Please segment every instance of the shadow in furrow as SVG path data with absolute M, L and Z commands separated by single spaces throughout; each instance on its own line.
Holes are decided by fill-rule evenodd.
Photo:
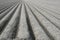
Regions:
M 8 9 L 15 4 L 17 4 L 15 3 L 17 2 L 13 3 L 10 5 L 7 6 L 9 7 L 5 7 L 0 11 L 0 15 L 1 14 Z
M 11 7 L 11 6 L 6 8 L 2 8 L 4 9 L 0 11 L 0 15 L 1 14 L 5 11 Z
M 17 27 L 19 23 L 19 15 L 16 19 L 16 23 L 12 29 L 13 29 L 13 31 L 11 37 L 12 39 L 16 37 L 16 34 L 18 27 Z
M 49 38 L 52 40 L 55 40 L 52 36 L 44 26 L 38 19 L 30 7 L 27 5 L 31 11 L 34 16 L 40 25 L 41 27 Z
M 6 9 L 9 10 L 0 17 L 0 20 L 6 15 L 10 12 L 9 11 L 10 11 L 17 5 L 14 6 L 10 9 L 8 9 L 10 10 Z
M 54 9 L 51 9 L 44 7 L 41 6 L 42 8 L 54 13 L 60 15 L 59 13 L 56 12 L 60 12 Z M 40 8 L 40 4 L 39 6 L 35 4 L 33 5 L 38 6 L 36 7 Z
M 43 14 L 37 9 L 33 6 L 32 7 L 43 16 L 50 22 L 57 28 L 60 30 L 60 27 L 54 23 L 50 20 Z
M 0 15 L 1 14 L 6 10 L 11 7 L 6 7 L 8 8 L 4 8 L 0 11 Z
M 1 8 L 0 6 L 1 9 L 0 10 L 1 12 L 4 8 L 5 10 L 5 7 Z
M 18 17 L 16 19 L 16 24 L 14 28 L 13 27 L 14 30 L 12 36 L 11 34 L 12 37 L 10 38 L 15 39 L 16 38 L 18 30 L 18 27 L 20 19 L 21 11 L 22 5 L 22 3 L 20 8 Z
M 15 24 L 13 28 L 12 29 L 14 30 L 11 31 L 12 33 L 10 36 L 11 39 L 14 39 L 16 36 L 18 27 L 19 21 L 19 14 L 18 17 L 16 19 L 16 24 L 14 21 Z
M 60 12 L 56 10 L 54 11 L 50 9 L 45 8 L 47 10 L 56 14 L 60 15 L 59 13 L 57 13 L 57 12 Z M 55 11 L 57 11 L 56 13 Z
M 60 27 L 54 23 L 50 20 L 44 15 L 35 8 L 39 13 L 43 16 L 50 22 L 57 28 L 60 30 Z
M 60 20 L 59 18 L 55 16 L 50 13 L 49 14 L 59 20 Z M 48 13 L 46 9 L 44 10 L 44 7 L 43 9 L 38 7 L 38 8 Z
M 33 8 L 43 16 L 51 23 L 57 28 L 60 30 L 60 27 L 54 23 L 50 20 L 43 14 L 37 9 L 32 5 Z M 30 5 L 31 5 L 31 4 L 30 3 Z M 39 7 L 38 6 L 38 8 L 39 8 Z
M 32 40 L 35 40 L 34 32 L 33 32 L 31 24 L 29 18 L 26 7 L 24 4 L 26 16 L 26 20 L 28 25 L 28 29 Z
M 8 23 L 11 18 L 14 14 L 16 10 L 18 7 L 18 5 L 15 9 L 6 21 L 4 21 L 4 23 L 0 25 L 0 34 L 1 34 Z

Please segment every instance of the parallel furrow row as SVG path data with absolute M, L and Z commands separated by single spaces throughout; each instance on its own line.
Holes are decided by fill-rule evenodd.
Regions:
M 7 7 L 9 8 L 7 9 L 8 8 L 2 10 L 6 10 L 2 12 L 0 11 L 1 12 L 0 17 L 0 40 L 60 40 L 60 15 L 57 14 L 50 11 L 49 10 L 42 7 L 35 6 L 35 5 L 27 2 L 26 4 L 24 1 L 20 1 L 18 4 L 17 2 Z

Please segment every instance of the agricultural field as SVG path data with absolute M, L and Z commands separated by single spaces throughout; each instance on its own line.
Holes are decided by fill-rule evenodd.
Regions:
M 60 0 L 0 0 L 0 40 L 60 40 Z

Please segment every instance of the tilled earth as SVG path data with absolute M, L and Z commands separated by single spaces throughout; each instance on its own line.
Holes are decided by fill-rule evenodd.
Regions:
M 60 1 L 59 0 L 55 0 L 55 3 L 54 0 L 48 1 L 50 0 L 41 1 L 43 0 L 38 1 L 40 0 L 19 0 L 17 1 L 8 2 L 2 5 L 0 5 L 0 40 L 60 40 L 60 12 L 59 3 Z

